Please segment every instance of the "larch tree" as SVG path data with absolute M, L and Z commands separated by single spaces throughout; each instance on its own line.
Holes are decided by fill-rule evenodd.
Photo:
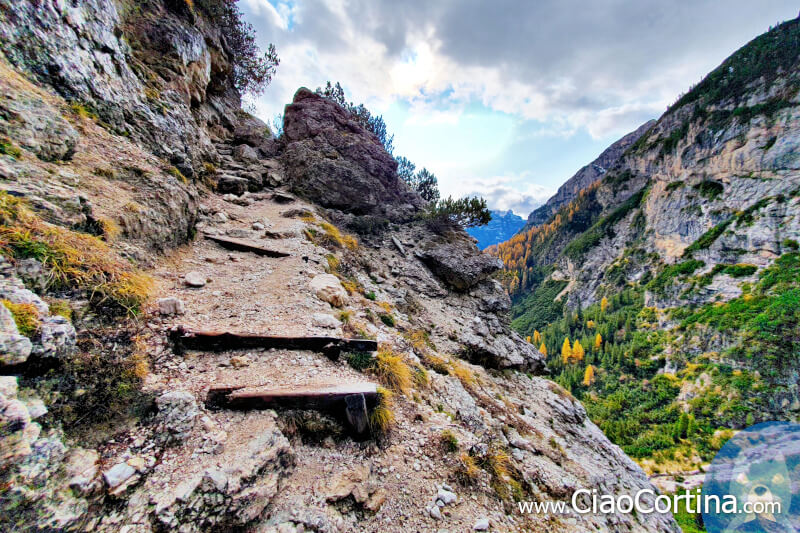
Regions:
M 533 337 L 533 342 L 536 344 L 538 344 L 542 342 L 542 340 L 540 332 L 538 330 L 534 330 Z
M 579 362 L 584 359 L 585 351 L 581 344 L 579 340 L 576 339 L 573 345 L 572 350 L 572 358 L 575 362 Z
M 603 341 L 602 337 L 600 333 L 597 333 L 596 338 L 595 336 L 594 347 L 595 351 L 601 350 Z
M 547 356 L 547 350 L 546 345 L 542 342 L 539 348 L 539 351 L 545 356 Z
M 591 386 L 594 382 L 595 378 L 595 373 L 593 365 L 588 365 L 585 370 L 584 377 L 582 384 L 587 387 Z
M 609 302 L 608 301 L 606 297 L 604 297 L 601 299 L 601 303 L 600 305 L 602 314 L 603 313 L 605 313 L 608 307 Z
M 564 341 L 562 345 L 561 353 L 562 357 L 562 361 L 565 365 L 569 363 L 573 355 L 571 345 L 568 337 L 565 337 Z

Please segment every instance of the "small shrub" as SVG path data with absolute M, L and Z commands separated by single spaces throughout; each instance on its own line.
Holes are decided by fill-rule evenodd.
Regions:
M 455 434 L 451 430 L 447 429 L 440 434 L 440 442 L 444 450 L 448 453 L 454 453 L 458 451 L 458 440 Z
M 377 387 L 378 399 L 378 403 L 370 415 L 370 426 L 373 433 L 382 434 L 388 432 L 395 421 L 394 406 L 393 396 L 392 392 L 382 387 Z
M 22 152 L 9 138 L 5 137 L 0 137 L 0 154 L 4 155 L 8 155 L 16 159 L 20 159 Z
M 39 314 L 37 308 L 32 303 L 14 303 L 8 300 L 2 300 L 2 304 L 11 312 L 15 323 L 20 334 L 30 338 L 35 336 L 39 330 L 40 322 Z
M 693 186 L 693 188 L 699 192 L 705 198 L 713 200 L 720 196 L 724 191 L 724 186 L 719 182 L 712 180 L 705 180 Z
M 450 362 L 450 374 L 457 378 L 462 384 L 468 390 L 475 385 L 477 378 L 472 370 L 459 360 L 453 358 Z
M 402 355 L 394 353 L 391 349 L 382 349 L 376 354 L 374 372 L 391 390 L 402 393 L 407 396 L 410 392 L 412 381 L 411 371 L 408 365 L 404 361 Z
M 357 370 L 362 371 L 375 366 L 375 359 L 369 352 L 351 352 L 345 354 L 344 357 L 347 363 L 353 368 Z
M 426 388 L 429 384 L 429 376 L 425 368 L 418 364 L 412 365 L 412 378 L 415 384 L 419 388 Z
M 449 197 L 445 199 L 430 203 L 421 214 L 421 218 L 435 229 L 441 230 L 454 226 L 460 226 L 464 228 L 476 227 L 488 224 L 492 219 L 485 199 L 477 197 L 456 199 Z
M 366 299 L 373 301 L 377 300 L 376 299 L 376 295 L 374 291 L 369 291 L 371 292 L 368 292 L 364 295 Z
M 83 119 L 98 120 L 99 118 L 96 112 L 87 104 L 82 103 L 78 102 L 74 102 L 70 105 L 70 109 L 78 116 Z
M 396 323 L 394 317 L 390 314 L 386 313 L 382 313 L 378 315 L 380 319 L 383 324 L 389 327 L 395 327 Z

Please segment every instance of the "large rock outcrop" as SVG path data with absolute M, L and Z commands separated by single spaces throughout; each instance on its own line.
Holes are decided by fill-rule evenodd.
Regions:
M 422 199 L 408 188 L 397 175 L 397 163 L 374 135 L 363 128 L 340 106 L 302 87 L 296 93 L 292 104 L 286 106 L 284 117 L 284 134 L 286 146 L 281 158 L 287 170 L 287 178 L 293 191 L 326 207 L 358 215 L 377 215 L 393 221 L 406 220 L 423 204 Z

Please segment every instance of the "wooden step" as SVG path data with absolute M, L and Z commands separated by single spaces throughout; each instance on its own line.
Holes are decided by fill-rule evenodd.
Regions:
M 176 353 L 181 353 L 185 350 L 216 351 L 223 351 L 260 348 L 270 348 L 292 350 L 305 350 L 323 353 L 331 359 L 337 359 L 342 352 L 373 352 L 377 350 L 377 341 L 365 339 L 347 339 L 323 336 L 296 337 L 268 336 L 249 333 L 239 333 L 195 330 L 179 325 L 170 332 L 170 338 Z
M 213 387 L 208 391 L 207 405 L 212 408 L 245 409 L 265 409 L 288 408 L 324 411 L 340 417 L 344 416 L 350 426 L 359 434 L 365 432 L 368 427 L 368 412 L 378 404 L 377 384 L 367 382 L 353 383 L 320 384 L 292 387 L 271 388 L 267 387 L 243 387 L 229 386 Z
M 276 258 L 289 257 L 291 254 L 270 249 L 258 245 L 245 240 L 206 234 L 205 238 L 214 242 L 229 250 L 254 253 L 258 255 Z

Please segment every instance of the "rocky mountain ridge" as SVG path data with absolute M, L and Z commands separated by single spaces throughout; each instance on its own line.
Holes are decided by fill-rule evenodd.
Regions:
M 473 228 L 468 228 L 467 233 L 477 240 L 477 245 L 479 249 L 483 250 L 491 246 L 504 242 L 519 231 L 525 224 L 524 219 L 510 211 L 497 211 L 493 210 L 491 213 L 492 219 L 487 225 Z
M 606 149 L 593 161 L 580 169 L 577 173 L 567 180 L 547 202 L 530 213 L 525 226 L 519 231 L 524 232 L 531 228 L 545 223 L 563 206 L 571 202 L 580 192 L 596 182 L 610 169 L 616 165 L 627 149 L 655 124 L 656 120 L 650 120 L 624 136 Z
M 584 408 L 558 386 L 542 377 L 543 355 L 509 328 L 510 300 L 492 274 L 500 267 L 497 259 L 480 253 L 462 229 L 435 232 L 414 217 L 423 202 L 397 178 L 394 160 L 336 105 L 301 88 L 287 109 L 284 136 L 275 140 L 264 123 L 240 110 L 225 36 L 192 2 L 95 0 L 79 3 L 0 0 L 0 241 L 4 258 L 1 273 L 0 468 L 4 529 L 84 531 L 399 531 L 440 529 L 677 531 L 672 518 L 664 515 L 517 515 L 514 499 L 568 500 L 578 487 L 619 494 L 651 486 L 643 472 L 587 419 Z M 354 337 L 379 342 L 378 354 L 321 352 L 290 348 L 179 350 L 172 343 L 181 326 L 272 336 Z M 380 407 L 370 406 L 368 435 L 350 427 L 367 407 L 363 397 L 351 397 L 345 414 L 313 407 L 242 410 L 217 406 L 208 395 L 220 387 L 253 397 L 350 386 L 364 381 L 380 392 Z
M 543 224 L 518 235 L 496 249 L 510 274 L 507 286 L 514 296 L 514 326 L 525 335 L 541 334 L 557 379 L 590 405 L 590 414 L 611 437 L 650 469 L 693 469 L 712 456 L 728 431 L 765 419 L 796 419 L 800 402 L 796 382 L 799 348 L 795 335 L 798 312 L 796 278 L 800 176 L 798 169 L 798 73 L 800 21 L 792 19 L 745 45 L 679 100 L 626 150 L 600 181 L 584 189 Z M 580 361 L 560 355 L 564 338 L 590 347 Z M 620 401 L 630 402 L 625 422 L 607 410 Z M 693 431 L 688 432 L 670 429 L 682 419 L 692 420 Z

